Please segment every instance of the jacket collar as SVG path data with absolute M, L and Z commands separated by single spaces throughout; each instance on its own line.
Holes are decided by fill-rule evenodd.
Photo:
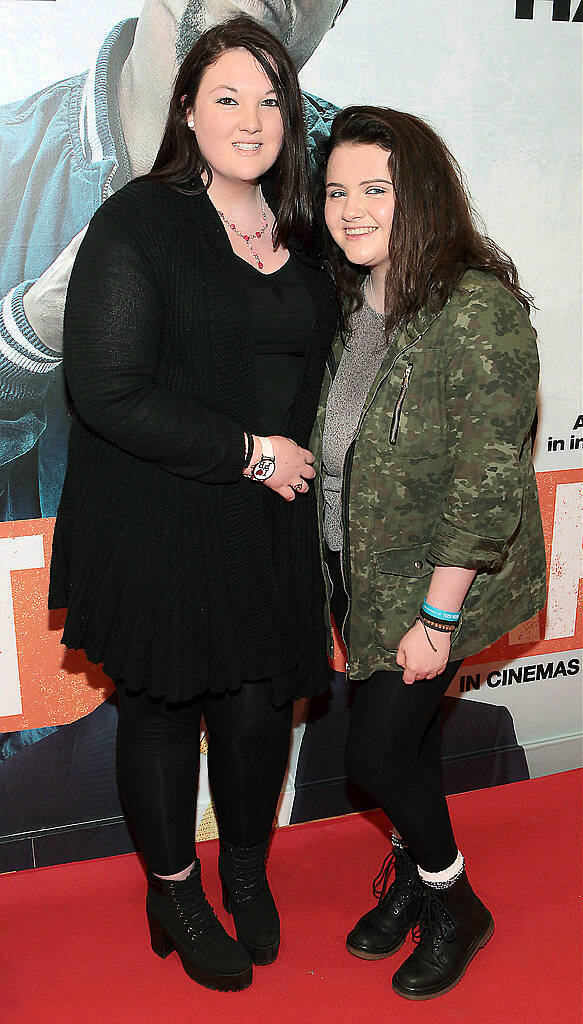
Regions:
M 110 126 L 113 122 L 109 112 L 108 87 L 110 77 L 115 76 L 115 85 L 133 43 L 137 19 L 124 20 L 113 28 L 102 45 L 93 64 L 88 71 L 82 94 L 79 115 L 79 132 L 84 155 L 89 163 L 98 163 L 108 159 L 118 162 L 114 138 Z
M 440 316 L 442 311 L 435 313 L 423 307 L 407 325 L 398 327 L 395 337 L 395 346 L 398 351 L 416 341 L 423 336 L 434 321 Z M 341 346 L 343 341 L 340 337 L 338 341 Z
M 441 311 L 436 313 L 430 311 L 424 306 L 415 316 L 405 328 L 399 329 L 397 336 L 397 343 L 399 347 L 417 340 L 425 334 L 430 325 L 441 315 Z

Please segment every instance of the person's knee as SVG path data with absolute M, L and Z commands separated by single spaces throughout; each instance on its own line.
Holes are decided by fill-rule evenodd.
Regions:
M 418 755 L 418 751 L 408 744 L 393 742 L 389 736 L 382 744 L 361 741 L 357 742 L 349 734 L 345 751 L 345 765 L 348 777 L 370 795 L 381 802 L 385 793 L 398 784 L 414 770 Z
M 349 735 L 346 743 L 344 760 L 346 772 L 349 779 L 374 798 L 378 789 L 379 769 L 378 759 L 371 755 L 371 750 L 367 745 L 356 741 Z

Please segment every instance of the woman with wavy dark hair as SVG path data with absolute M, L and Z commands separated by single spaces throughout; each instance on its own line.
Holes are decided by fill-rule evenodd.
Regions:
M 352 106 L 336 115 L 325 149 L 320 186 L 327 230 L 324 248 L 341 298 L 342 329 L 330 361 L 312 446 L 322 473 L 319 508 L 329 601 L 348 651 L 347 673 L 357 682 L 347 741 L 346 760 L 348 775 L 376 800 L 393 824 L 393 847 L 373 884 L 377 905 L 362 916 L 348 936 L 347 950 L 363 959 L 380 959 L 397 951 L 414 925 L 418 944 L 393 977 L 394 991 L 411 1000 L 438 997 L 458 983 L 474 955 L 494 933 L 492 916 L 470 886 L 452 828 L 440 773 L 440 704 L 464 657 L 475 654 L 543 607 L 545 599 L 545 556 L 530 439 L 536 404 L 538 361 L 535 333 L 528 320 L 529 303 L 511 259 L 476 228 L 458 165 L 434 131 L 417 117 L 385 108 Z
M 54 535 L 50 605 L 68 608 L 63 643 L 81 649 L 114 680 L 119 701 L 118 776 L 123 800 L 148 866 L 147 913 L 153 950 L 162 957 L 176 949 L 189 976 L 209 988 L 236 990 L 250 985 L 253 965 L 273 962 L 280 944 L 280 921 L 264 870 L 267 848 L 288 756 L 293 698 L 322 691 L 328 684 L 311 455 L 308 449 L 327 353 L 337 324 L 332 281 L 309 254 L 313 227 L 302 100 L 295 71 L 286 51 L 270 33 L 250 18 L 241 17 L 207 31 L 189 52 L 178 73 L 163 141 L 152 172 L 115 193 L 95 214 L 77 257 L 67 295 L 64 360 L 74 408 L 66 479 Z M 206 901 L 194 846 L 201 716 L 209 736 L 209 774 L 220 837 L 219 869 L 225 907 L 233 913 L 238 942 L 228 935 Z

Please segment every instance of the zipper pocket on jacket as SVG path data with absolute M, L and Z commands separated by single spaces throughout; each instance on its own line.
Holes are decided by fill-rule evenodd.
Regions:
M 413 364 L 409 363 L 406 368 L 403 377 L 400 392 L 394 410 L 391 423 L 389 438 L 389 442 L 393 445 L 396 443 L 399 427 L 402 408 L 409 385 L 410 376 L 413 368 Z

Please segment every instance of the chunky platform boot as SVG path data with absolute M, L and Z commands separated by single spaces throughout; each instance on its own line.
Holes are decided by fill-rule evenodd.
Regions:
M 252 966 L 247 950 L 226 933 L 206 899 L 201 883 L 200 862 L 196 861 L 190 875 L 183 881 L 162 880 L 150 872 L 146 906 L 152 949 L 160 957 L 165 958 L 175 949 L 188 976 L 206 988 L 223 991 L 237 991 L 248 987 L 252 981 Z
M 431 888 L 425 884 L 417 935 L 413 936 L 417 943 L 415 949 L 394 975 L 392 983 L 394 989 L 399 995 L 412 1000 L 430 999 L 450 991 L 462 978 L 470 962 L 477 952 L 486 945 L 494 931 L 494 922 L 491 914 L 473 891 L 464 870 L 458 879 L 448 888 Z
M 268 841 L 249 848 L 239 847 L 221 840 L 219 856 L 219 871 L 222 886 L 223 906 L 228 913 L 232 913 L 238 941 L 245 946 L 254 965 L 266 965 L 272 963 L 277 957 L 280 941 L 280 922 L 278 912 L 267 880 L 265 864 Z
M 421 898 L 424 889 L 415 864 L 406 848 L 397 846 L 386 858 L 373 883 L 373 893 L 379 904 L 362 916 L 347 937 L 347 950 L 354 955 L 363 959 L 376 960 L 389 956 L 401 948 L 409 931 L 416 922 Z M 389 885 L 389 880 L 394 865 L 394 881 Z

